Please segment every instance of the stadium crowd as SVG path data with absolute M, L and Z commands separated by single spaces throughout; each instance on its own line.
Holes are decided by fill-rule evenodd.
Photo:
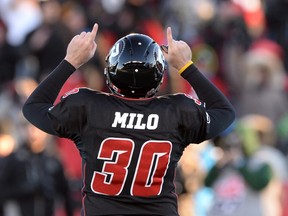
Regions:
M 175 39 L 185 41 L 190 45 L 193 55 L 192 60 L 197 66 L 230 100 L 236 109 L 237 119 L 231 126 L 218 137 L 198 145 L 189 145 L 179 164 L 175 181 L 179 198 L 179 211 L 181 216 L 212 216 L 227 215 L 288 216 L 288 77 L 288 0 L 117 0 L 0 0 L 0 216 L 66 216 L 79 216 L 81 205 L 81 161 L 78 151 L 70 140 L 52 137 L 36 129 L 23 118 L 21 110 L 24 102 L 41 80 L 51 72 L 64 57 L 67 45 L 74 35 L 90 29 L 95 22 L 100 23 L 97 39 L 98 46 L 95 58 L 71 76 L 61 91 L 59 97 L 75 87 L 85 86 L 98 90 L 107 91 L 103 69 L 105 65 L 105 57 L 113 43 L 121 37 L 132 32 L 144 33 L 152 37 L 160 44 L 166 44 L 165 28 L 171 25 Z M 160 90 L 160 94 L 182 92 L 198 97 L 182 77 L 167 72 Z

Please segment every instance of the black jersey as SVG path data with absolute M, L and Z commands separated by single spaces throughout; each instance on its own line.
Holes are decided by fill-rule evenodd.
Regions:
M 209 119 L 203 103 L 198 100 L 183 94 L 178 94 L 147 99 L 126 99 L 92 90 L 86 88 L 75 89 L 64 96 L 61 102 L 49 111 L 49 115 L 53 123 L 53 126 L 60 136 L 72 139 L 76 144 L 83 158 L 84 176 L 85 185 L 83 190 L 86 215 L 125 214 L 147 214 L 152 212 L 157 215 L 177 215 L 177 198 L 173 182 L 176 166 L 186 146 L 190 143 L 199 143 L 205 139 Z M 129 204 L 134 206 L 129 208 Z M 149 196 L 149 202 L 146 201 Z M 150 203 L 152 198 L 154 202 Z
M 201 100 L 194 99 L 184 94 L 179 94 L 155 97 L 147 99 L 129 99 L 84 88 L 75 89 L 63 96 L 61 102 L 54 106 L 53 105 L 62 86 L 75 69 L 69 62 L 63 60 L 54 70 L 34 91 L 23 106 L 23 114 L 35 126 L 48 133 L 73 140 L 79 150 L 83 160 L 83 215 L 87 216 L 106 215 L 154 215 L 177 216 L 177 198 L 173 181 L 177 164 L 186 146 L 191 143 L 200 143 L 217 135 L 231 124 L 235 118 L 235 113 L 233 107 L 227 99 L 193 64 L 186 68 L 181 76 L 189 82 Z

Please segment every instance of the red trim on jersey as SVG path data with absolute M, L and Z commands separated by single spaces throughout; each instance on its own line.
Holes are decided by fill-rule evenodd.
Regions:
M 193 100 L 194 100 L 195 103 L 200 106 L 202 103 L 198 98 L 194 97 L 191 95 L 184 93 L 185 96 Z
M 75 88 L 65 93 L 62 97 L 63 99 L 69 96 L 70 95 L 75 94 L 79 92 L 79 88 Z

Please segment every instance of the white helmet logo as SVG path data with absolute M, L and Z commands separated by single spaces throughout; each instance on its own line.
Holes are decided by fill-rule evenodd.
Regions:
M 119 46 L 120 46 L 118 42 L 112 49 L 111 52 L 111 57 L 115 57 L 118 56 L 120 51 Z

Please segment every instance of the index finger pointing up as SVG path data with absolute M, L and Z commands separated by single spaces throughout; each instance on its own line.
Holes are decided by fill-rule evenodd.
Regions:
M 173 39 L 171 27 L 168 27 L 167 30 L 167 38 L 168 46 L 171 47 L 173 43 L 173 40 L 175 39 Z
M 91 32 L 91 35 L 94 41 L 96 38 L 96 37 L 98 29 L 98 25 L 99 24 L 95 23 Z

